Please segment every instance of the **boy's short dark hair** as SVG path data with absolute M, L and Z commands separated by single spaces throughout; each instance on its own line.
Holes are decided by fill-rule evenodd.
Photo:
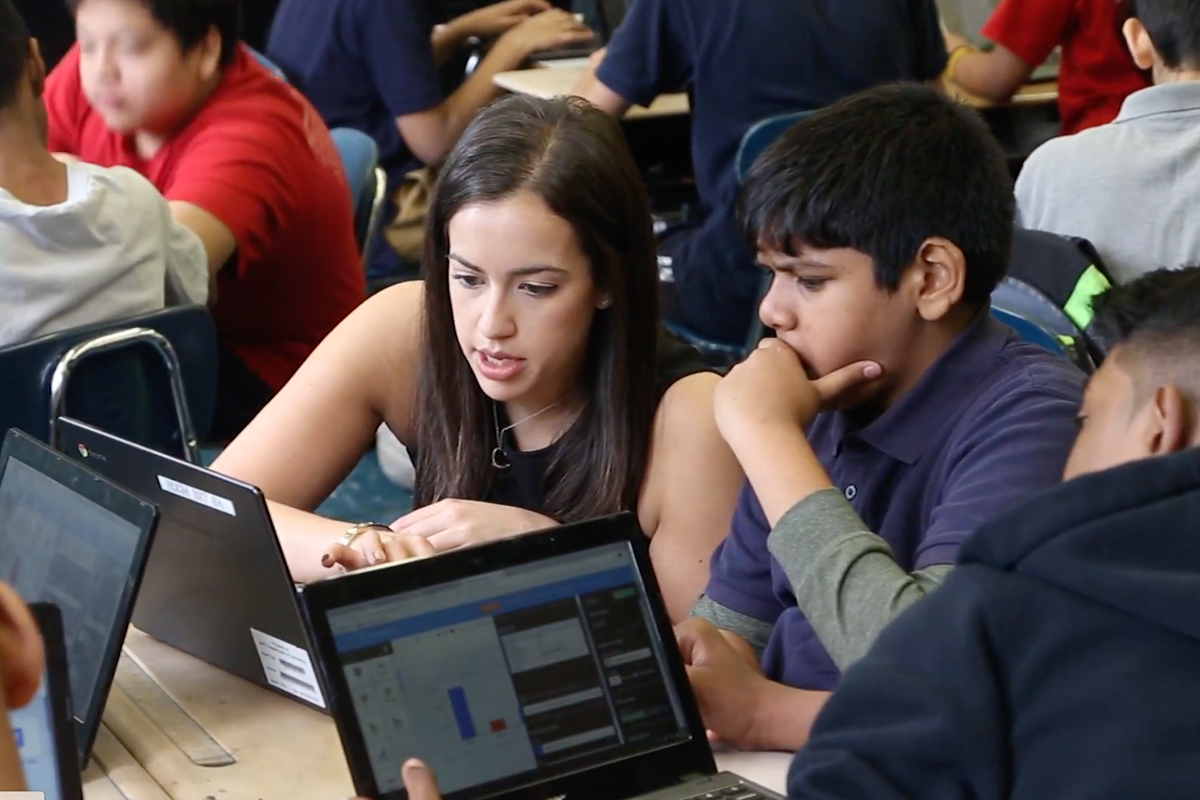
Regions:
M 1013 184 L 1002 149 L 978 113 L 928 85 L 896 84 L 864 91 L 814 113 L 788 130 L 757 159 L 747 177 L 741 203 L 742 224 L 755 246 L 793 254 L 800 245 L 821 249 L 847 247 L 872 257 L 878 286 L 889 291 L 896 289 L 903 272 L 913 263 L 922 242 L 935 235 L 950 240 L 963 251 L 968 266 L 963 301 L 978 305 L 987 300 L 1007 269 L 1012 243 L 1014 208 Z
M 1122 346 L 1122 352 L 1136 355 L 1139 360 L 1156 361 L 1163 366 L 1169 366 L 1169 362 L 1195 373 L 1200 360 L 1200 267 L 1191 267 L 1184 269 L 1154 271 L 1126 284 L 1114 286 L 1094 299 L 1095 325 L 1109 343 Z
M 1200 0 L 1133 0 L 1133 13 L 1146 29 L 1155 48 L 1167 68 L 1173 69 L 1188 68 L 1193 69 L 1200 68 Z
M 221 65 L 225 66 L 233 61 L 242 30 L 242 0 L 128 0 L 132 2 L 138 2 L 148 9 L 156 20 L 175 35 L 184 51 L 190 50 L 200 43 L 212 28 L 216 28 L 222 39 Z M 73 14 L 85 0 L 66 0 L 68 6 Z
M 29 59 L 31 35 L 23 18 L 11 0 L 0 0 L 0 110 L 6 109 L 14 103 L 20 86 L 26 72 Z

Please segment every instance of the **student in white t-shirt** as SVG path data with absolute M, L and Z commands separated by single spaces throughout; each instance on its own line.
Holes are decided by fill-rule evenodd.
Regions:
M 41 99 L 46 71 L 37 47 L 11 0 L 0 0 L 0 346 L 15 344 L 37 336 L 89 324 L 117 320 L 149 313 L 173 304 L 206 303 L 209 288 L 206 252 L 197 236 L 174 221 L 165 200 L 148 181 L 132 170 L 60 162 L 46 148 L 46 112 Z

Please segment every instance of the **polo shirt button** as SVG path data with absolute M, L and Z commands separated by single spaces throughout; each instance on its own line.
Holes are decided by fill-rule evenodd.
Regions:
M 851 485 L 846 488 L 844 493 L 847 500 L 853 500 L 857 495 L 857 488 L 853 485 Z

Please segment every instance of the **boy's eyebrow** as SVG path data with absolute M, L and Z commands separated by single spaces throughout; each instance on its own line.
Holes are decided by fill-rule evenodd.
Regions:
M 779 272 L 786 272 L 791 273 L 801 269 L 811 269 L 833 271 L 837 269 L 834 265 L 803 258 L 792 259 L 773 268 L 764 266 L 768 269 Z
M 511 276 L 522 277 L 548 272 L 556 273 L 560 275 L 567 275 L 568 271 L 564 269 L 550 265 L 545 265 L 535 264 L 513 270 L 506 274 Z M 446 257 L 458 263 L 465 268 L 475 272 L 484 272 L 481 268 L 473 264 L 469 261 L 454 253 L 449 253 Z

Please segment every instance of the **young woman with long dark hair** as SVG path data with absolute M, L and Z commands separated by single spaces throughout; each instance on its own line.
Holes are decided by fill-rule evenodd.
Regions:
M 487 108 L 468 129 L 442 169 L 427 218 L 424 282 L 401 285 L 375 295 L 328 337 L 282 392 L 222 455 L 215 468 L 263 488 L 294 578 L 308 581 L 339 567 L 351 568 L 422 555 L 624 510 L 636 511 L 673 618 L 685 617 L 707 580 L 707 559 L 726 533 L 742 475 L 713 422 L 712 393 L 717 381 L 689 348 L 662 333 L 658 320 L 656 258 L 647 195 L 617 122 L 579 100 L 512 97 Z M 337 486 L 370 445 L 381 421 L 414 453 L 416 471 L 415 510 L 388 526 L 328 520 L 309 513 Z

